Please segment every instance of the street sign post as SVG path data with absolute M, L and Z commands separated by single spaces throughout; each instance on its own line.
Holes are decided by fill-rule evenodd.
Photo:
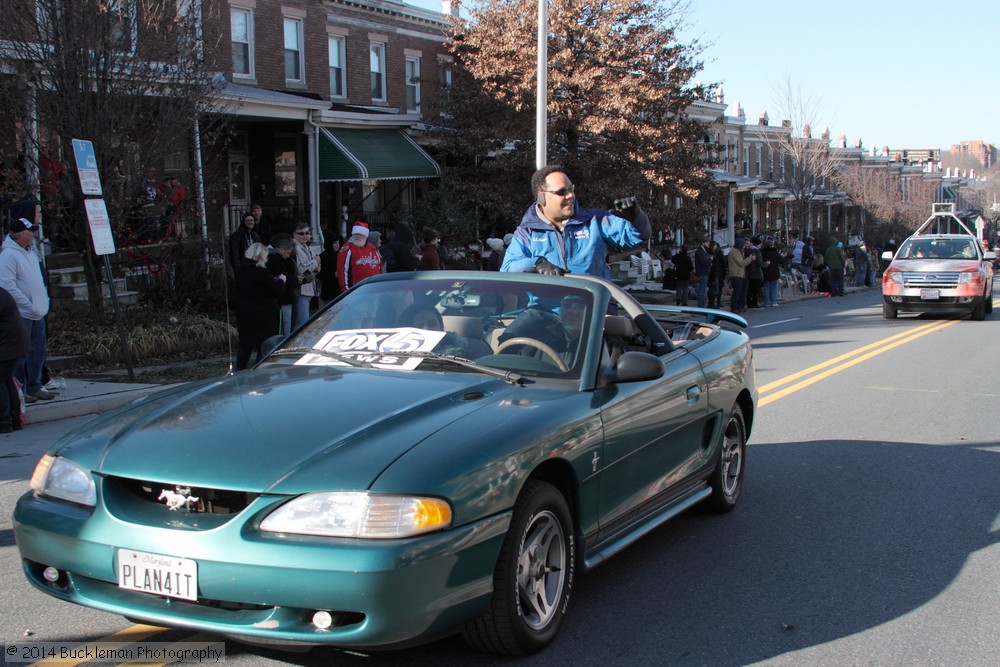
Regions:
M 84 202 L 93 243 L 96 254 L 103 256 L 105 272 L 119 333 L 122 352 L 130 380 L 135 378 L 128 349 L 127 339 L 115 290 L 112 269 L 109 256 L 116 252 L 113 235 L 105 201 L 101 199 L 85 199 Z M 72 143 L 77 170 L 83 195 L 103 195 L 96 156 L 92 142 L 88 140 L 73 139 Z

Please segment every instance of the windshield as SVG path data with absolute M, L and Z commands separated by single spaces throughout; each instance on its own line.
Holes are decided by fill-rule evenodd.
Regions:
M 897 256 L 902 259 L 978 259 L 977 247 L 975 238 L 965 239 L 942 239 L 912 238 L 905 241 Z
M 314 321 L 272 353 L 273 359 L 294 359 L 295 364 L 338 365 L 360 365 L 376 368 L 465 373 L 476 372 L 476 366 L 462 365 L 447 357 L 473 360 L 480 367 L 509 371 L 525 376 L 579 379 L 593 310 L 593 295 L 588 291 L 564 286 L 486 279 L 469 280 L 432 279 L 376 281 L 362 284 L 320 314 Z

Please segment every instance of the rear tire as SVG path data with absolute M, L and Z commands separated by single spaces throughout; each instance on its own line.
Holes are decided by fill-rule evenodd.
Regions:
M 488 611 L 482 616 L 466 624 L 462 631 L 463 638 L 471 647 L 488 652 L 520 656 L 537 652 L 553 641 L 559 630 L 569 602 L 575 567 L 575 545 L 572 520 L 565 498 L 550 484 L 536 480 L 528 480 L 516 501 L 510 526 L 503 543 L 493 576 L 493 596 Z
M 896 319 L 897 315 L 897 309 L 894 308 L 887 303 L 883 302 L 883 317 L 886 319 Z
M 735 507 L 741 495 L 745 470 L 746 434 L 745 423 L 741 408 L 736 404 L 722 435 L 723 440 L 720 448 L 719 457 L 710 479 L 712 494 L 705 502 L 705 508 L 714 513 L 727 513 Z

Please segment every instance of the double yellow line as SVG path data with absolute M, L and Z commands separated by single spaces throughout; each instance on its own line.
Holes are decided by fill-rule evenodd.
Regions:
M 878 355 L 921 337 L 953 325 L 963 320 L 953 319 L 949 320 L 931 322 L 857 349 L 762 386 L 758 388 L 758 407 L 762 407 Z

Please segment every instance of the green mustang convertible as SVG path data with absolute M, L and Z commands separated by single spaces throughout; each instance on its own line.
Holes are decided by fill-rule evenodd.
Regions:
M 717 513 L 733 509 L 742 491 L 747 441 L 757 407 L 752 353 L 743 318 L 719 311 L 676 307 L 644 307 L 615 284 L 592 277 L 480 272 L 391 273 L 366 280 L 329 305 L 288 338 L 269 341 L 267 356 L 251 370 L 162 391 L 90 422 L 61 440 L 42 458 L 14 512 L 14 528 L 25 574 L 33 586 L 54 597 L 140 621 L 262 641 L 374 648 L 401 647 L 457 631 L 481 650 L 517 655 L 538 651 L 554 640 L 569 605 L 575 574 L 595 567 L 668 519 L 697 504 Z

